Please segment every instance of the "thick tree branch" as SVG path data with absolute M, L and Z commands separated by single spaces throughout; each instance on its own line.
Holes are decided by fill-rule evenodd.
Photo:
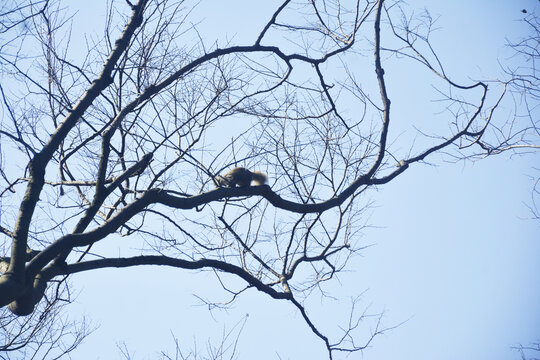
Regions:
M 376 173 L 383 161 L 386 151 L 386 144 L 390 122 L 390 105 L 391 103 L 387 93 L 386 85 L 384 77 L 384 69 L 382 68 L 380 51 L 381 47 L 380 42 L 380 38 L 381 32 L 380 27 L 380 23 L 384 0 L 379 0 L 378 3 L 375 17 L 374 28 L 374 46 L 375 70 L 379 86 L 381 100 L 383 104 L 382 125 L 379 145 L 379 149 L 377 157 L 371 168 L 367 173 L 367 177 L 370 178 Z
M 45 271 L 43 275 L 48 278 L 60 275 L 67 275 L 85 271 L 99 269 L 115 267 L 120 268 L 143 265 L 161 265 L 193 270 L 210 268 L 236 275 L 243 279 L 258 290 L 267 294 L 276 299 L 285 299 L 290 300 L 293 296 L 289 293 L 282 293 L 277 291 L 270 286 L 263 283 L 259 280 L 240 267 L 226 262 L 212 259 L 202 259 L 195 261 L 191 261 L 163 256 L 138 256 L 127 258 L 112 258 L 92 260 L 68 265 L 63 269 L 59 270 L 58 268 Z
M 88 108 L 107 86 L 112 83 L 112 72 L 118 60 L 127 47 L 137 27 L 141 25 L 144 8 L 147 0 L 141 0 L 133 9 L 133 13 L 130 20 L 126 26 L 122 35 L 104 65 L 101 73 L 92 84 L 60 126 L 56 129 L 43 149 L 33 157 L 29 164 L 30 180 L 27 185 L 26 193 L 20 207 L 13 233 L 13 241 L 11 261 L 8 272 L 0 278 L 0 304 L 4 304 L 13 294 L 12 290 L 8 291 L 4 287 L 7 282 L 15 281 L 24 287 L 24 270 L 27 241 L 29 226 L 44 183 L 45 168 L 63 140 Z M 13 285 L 8 287 L 13 289 Z

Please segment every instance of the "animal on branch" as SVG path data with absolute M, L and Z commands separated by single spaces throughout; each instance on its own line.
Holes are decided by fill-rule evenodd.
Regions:
M 252 182 L 256 185 L 262 185 L 266 183 L 267 177 L 265 173 L 258 171 L 253 172 L 245 168 L 241 167 L 236 167 L 228 172 L 222 176 L 216 176 L 215 180 L 217 186 L 222 187 L 246 187 L 250 186 Z

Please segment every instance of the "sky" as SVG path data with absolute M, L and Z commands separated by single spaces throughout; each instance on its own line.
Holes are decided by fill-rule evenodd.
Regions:
M 347 321 L 350 297 L 361 294 L 359 305 L 370 313 L 384 313 L 383 326 L 395 328 L 377 337 L 365 351 L 350 355 L 349 359 L 449 360 L 453 359 L 498 360 L 520 358 L 512 346 L 540 341 L 540 221 L 530 219 L 529 205 L 539 154 L 524 156 L 504 154 L 473 162 L 452 162 L 439 154 L 430 159 L 431 164 L 415 164 L 401 176 L 367 195 L 373 202 L 362 241 L 368 247 L 349 263 L 349 270 L 327 287 L 337 300 L 316 296 L 310 299 L 309 310 L 322 329 L 336 330 L 336 325 Z M 254 290 L 248 291 L 231 309 L 210 311 L 197 298 L 223 298 L 214 274 L 153 267 L 118 270 L 101 270 L 73 276 L 72 283 L 79 292 L 75 302 L 68 307 L 72 320 L 86 316 L 98 329 L 72 354 L 75 359 L 121 359 L 117 345 L 125 344 L 135 359 L 152 359 L 162 350 L 174 349 L 172 334 L 178 338 L 183 349 L 205 353 L 208 341 L 218 342 L 224 331 L 242 329 L 238 346 L 239 359 L 326 359 L 326 352 L 293 307 L 285 302 L 273 300 Z M 433 15 L 439 15 L 439 30 L 432 39 L 450 71 L 463 79 L 487 77 L 498 72 L 498 60 L 508 55 L 504 39 L 523 36 L 523 28 L 518 21 L 523 8 L 540 13 L 538 2 L 533 0 L 495 1 L 435 1 L 409 1 L 409 5 L 420 10 L 427 7 Z M 242 26 L 256 18 L 250 15 L 263 7 L 271 10 L 278 2 L 235 1 L 215 3 L 202 24 L 209 35 L 225 36 L 239 42 L 254 35 L 242 33 Z M 84 8 L 90 2 L 74 1 L 72 6 L 81 6 L 80 26 L 93 27 L 100 23 L 99 9 Z M 396 82 L 391 89 L 398 109 L 407 102 L 408 82 Z M 235 24 L 224 33 L 218 25 L 224 17 Z M 410 109 L 403 116 L 413 116 L 415 109 Z M 200 12 L 208 11 L 202 2 Z

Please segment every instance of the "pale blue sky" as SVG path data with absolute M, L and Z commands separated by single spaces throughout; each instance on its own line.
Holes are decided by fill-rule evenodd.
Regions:
M 526 219 L 531 216 L 526 206 L 533 184 L 528 176 L 539 176 L 532 168 L 539 164 L 539 156 L 514 156 L 504 155 L 475 162 L 448 163 L 438 154 L 428 160 L 440 166 L 414 165 L 403 175 L 367 196 L 375 202 L 366 222 L 374 227 L 365 230 L 362 242 L 370 246 L 349 264 L 349 271 L 327 288 L 341 301 L 322 299 L 315 294 L 308 309 L 321 329 L 333 330 L 348 319 L 348 298 L 364 292 L 360 306 L 369 306 L 371 312 L 385 311 L 384 325 L 392 326 L 405 322 L 395 329 L 375 339 L 371 347 L 361 354 L 351 354 L 350 359 L 448 360 L 461 359 L 519 359 L 519 354 L 509 348 L 515 344 L 540 341 L 540 222 Z M 102 270 L 74 276 L 72 282 L 81 293 L 71 308 L 74 318 L 83 314 L 100 326 L 74 354 L 75 359 L 107 359 L 120 358 L 115 346 L 117 342 L 125 342 L 137 359 L 151 359 L 159 350 L 173 348 L 171 333 L 175 334 L 187 350 L 195 345 L 204 354 L 207 340 L 219 341 L 224 325 L 228 330 L 249 314 L 239 345 L 239 359 L 323 359 L 327 357 L 323 347 L 290 304 L 273 300 L 253 290 L 245 294 L 231 310 L 210 312 L 192 294 L 220 299 L 219 285 L 213 275 L 165 268 L 140 268 L 125 270 Z M 505 38 L 524 36 L 520 9 L 540 12 L 538 2 L 533 0 L 419 1 L 408 1 L 412 7 L 427 8 L 435 15 L 440 15 L 439 30 L 432 39 L 448 70 L 460 80 L 495 77 L 499 75 L 498 60 L 508 55 L 504 48 Z M 212 3 L 213 11 L 200 26 L 204 33 L 234 39 L 233 43 L 253 40 L 255 35 L 241 32 L 247 21 L 256 21 L 255 12 L 263 8 L 274 9 L 278 2 L 235 1 Z M 394 72 L 389 71 L 389 90 L 396 111 L 394 118 L 416 116 L 417 109 L 407 109 L 413 89 Z M 87 25 L 100 23 L 94 11 L 100 11 L 93 2 L 92 7 L 79 13 L 78 21 L 89 21 Z M 233 25 L 226 32 L 219 26 L 233 17 Z M 76 5 L 90 4 L 77 0 Z M 215 39 L 206 38 L 208 45 Z

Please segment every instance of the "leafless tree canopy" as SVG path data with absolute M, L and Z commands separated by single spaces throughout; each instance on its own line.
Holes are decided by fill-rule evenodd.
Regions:
M 116 1 L 109 6 L 102 38 L 75 38 L 68 1 L 8 1 L 0 5 L 0 56 L 2 116 L 1 120 L 0 233 L 2 248 L 0 263 L 0 301 L 6 321 L 40 311 L 46 315 L 47 306 L 66 299 L 68 275 L 93 269 L 156 265 L 230 273 L 245 281 L 245 289 L 230 288 L 232 300 L 250 287 L 290 303 L 300 311 L 309 329 L 323 341 L 329 353 L 362 350 L 381 329 L 377 327 L 369 339 L 356 339 L 350 334 L 360 323 L 352 321 L 342 334 L 331 335 L 312 321 L 303 305 L 303 299 L 346 267 L 348 258 L 362 248 L 359 238 L 367 202 L 363 195 L 368 189 L 388 182 L 440 151 L 457 158 L 491 155 L 509 149 L 535 149 L 538 145 L 538 120 L 531 115 L 537 103 L 510 115 L 499 116 L 499 106 L 510 94 L 523 93 L 524 99 L 538 101 L 538 76 L 508 68 L 509 79 L 493 82 L 455 80 L 445 70 L 430 41 L 433 22 L 428 14 L 416 19 L 406 16 L 399 3 L 381 0 L 335 1 L 284 1 L 272 10 L 247 43 L 223 43 L 203 37 L 198 27 L 197 8 L 188 1 L 162 0 Z M 392 88 L 410 68 L 420 64 L 425 71 L 421 80 L 434 85 L 442 112 L 434 119 L 407 118 L 402 111 L 394 111 L 392 100 L 401 96 Z M 269 185 L 216 189 L 215 176 L 239 166 L 267 173 Z M 110 247 L 96 245 L 120 237 L 143 244 L 139 252 L 125 248 L 122 257 Z M 396 142 L 397 131 L 415 127 L 415 133 Z M 7 341 L 4 350 L 17 345 Z

